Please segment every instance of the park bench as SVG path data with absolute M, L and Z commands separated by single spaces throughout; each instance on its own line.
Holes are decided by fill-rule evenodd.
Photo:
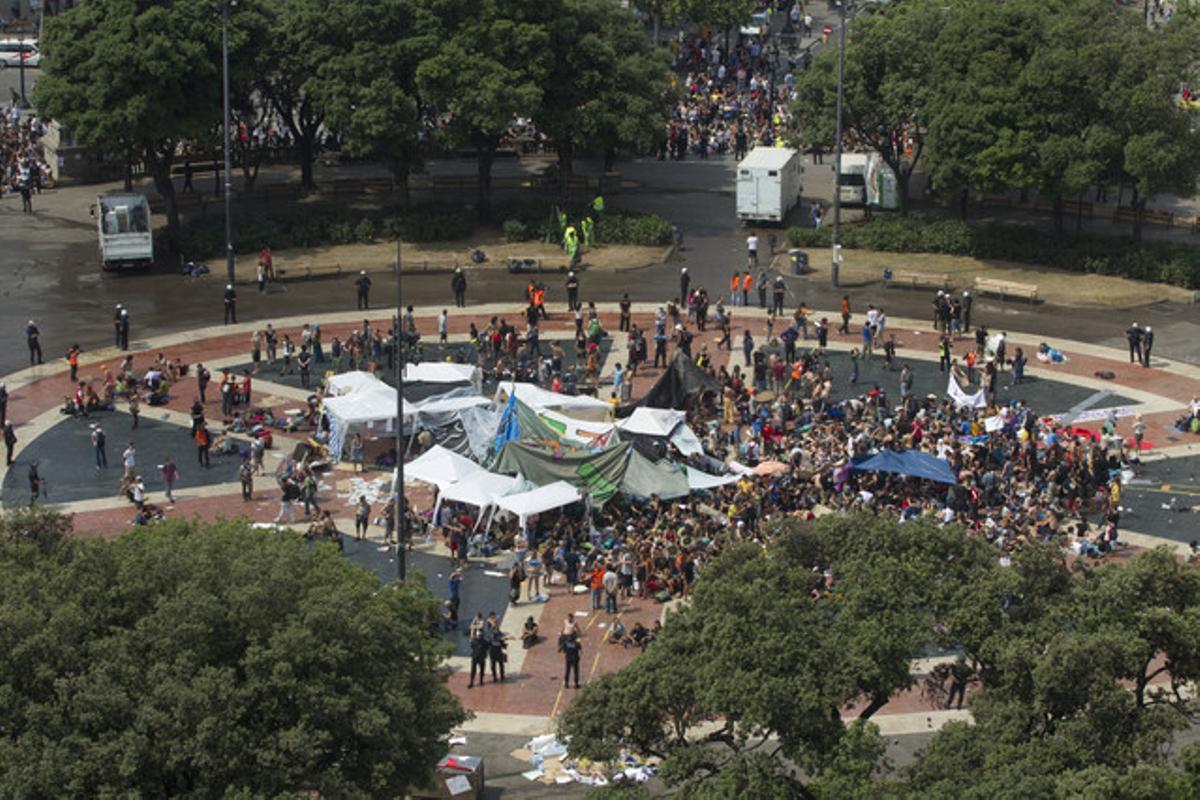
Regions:
M 1038 286 L 1031 284 L 1018 283 L 1004 280 L 978 277 L 975 280 L 975 288 L 977 293 L 985 293 L 999 295 L 1005 299 L 1012 297 L 1021 297 L 1029 299 L 1031 303 L 1037 300 Z
M 911 271 L 894 271 L 888 285 L 902 285 L 911 288 L 927 288 L 948 289 L 950 285 L 950 278 L 948 273 L 926 273 Z
M 1142 213 L 1142 220 L 1143 224 L 1150 224 L 1171 227 L 1175 221 L 1175 215 L 1170 212 L 1147 210 Z M 1118 207 L 1113 213 L 1113 222 L 1134 222 L 1137 215 L 1136 210 L 1129 207 Z

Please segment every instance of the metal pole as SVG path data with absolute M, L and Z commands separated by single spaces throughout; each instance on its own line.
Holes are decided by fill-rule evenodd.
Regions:
M 404 485 L 403 410 L 403 388 L 404 360 L 401 349 L 400 319 L 402 314 L 401 275 L 401 241 L 397 237 L 396 244 L 395 275 L 396 285 L 395 310 L 393 330 L 393 340 L 396 390 L 397 396 L 397 420 L 395 428 L 396 466 L 395 508 L 397 548 L 397 560 L 398 580 L 406 581 L 405 514 Z
M 26 52 L 20 40 L 18 40 L 19 83 L 20 85 L 20 108 L 23 110 L 29 107 L 26 95 L 25 70 Z
M 234 0 L 222 0 L 222 60 L 223 82 L 223 143 L 225 176 L 224 181 L 224 206 L 225 220 L 227 284 L 234 284 L 234 267 L 233 223 L 231 206 L 232 200 L 232 164 L 230 118 L 229 43 L 228 29 L 230 7 Z
M 831 285 L 835 288 L 839 287 L 840 225 L 841 204 L 839 179 L 841 174 L 843 129 L 844 80 L 845 62 L 845 35 L 846 23 L 845 0 L 839 0 L 838 4 L 840 24 L 839 28 L 838 71 L 836 112 L 834 201 L 831 264 Z

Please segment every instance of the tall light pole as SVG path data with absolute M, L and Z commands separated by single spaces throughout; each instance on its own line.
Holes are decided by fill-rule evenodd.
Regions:
M 227 284 L 233 284 L 235 279 L 234 272 L 234 253 L 232 207 L 232 143 L 230 125 L 231 112 L 230 107 L 229 48 L 229 37 L 228 33 L 230 8 L 237 0 L 221 0 L 222 28 L 223 127 L 224 183 L 224 205 L 225 221 Z
M 836 111 L 834 201 L 831 264 L 831 286 L 838 289 L 841 248 L 840 235 L 840 215 L 841 211 L 840 190 L 840 181 L 843 145 L 843 115 L 845 56 L 846 0 L 838 0 L 839 18 L 838 69 Z
M 400 581 L 406 581 L 406 549 L 405 538 L 406 528 L 404 492 L 403 411 L 403 380 L 405 359 L 401 347 L 402 296 L 401 291 L 401 241 L 397 236 L 396 245 L 395 272 L 396 289 L 393 331 L 393 343 L 397 402 L 396 411 L 397 416 L 395 441 L 396 455 L 396 484 L 394 494 L 397 548 L 397 574 Z

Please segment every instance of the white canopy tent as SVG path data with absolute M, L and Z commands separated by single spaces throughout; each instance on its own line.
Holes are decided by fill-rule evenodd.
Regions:
M 419 364 L 409 364 L 405 366 L 403 378 L 405 382 L 424 383 L 470 383 L 479 388 L 481 375 L 479 368 L 473 365 L 461 364 L 446 362 L 424 362 Z
M 351 431 L 364 432 L 378 428 L 386 432 L 394 432 L 397 396 L 395 389 L 377 380 L 374 385 L 365 383 L 348 394 L 326 398 L 323 403 L 323 410 L 329 421 L 330 431 L 329 448 L 332 456 L 340 460 L 344 442 Z
M 597 398 L 583 395 L 566 395 L 550 391 L 530 383 L 506 382 L 499 385 L 495 399 L 500 403 L 507 401 L 509 394 L 515 394 L 518 400 L 537 411 L 552 410 L 574 418 L 596 421 L 606 421 L 611 418 L 612 408 L 610 404 Z
M 439 445 L 435 445 L 419 457 L 404 465 L 405 480 L 419 480 L 436 485 L 440 491 L 445 491 L 450 485 L 484 471 L 480 465 L 458 454 Z
M 443 502 L 450 501 L 478 507 L 481 512 L 477 515 L 476 529 L 487 513 L 499 499 L 511 493 L 519 484 L 520 478 L 488 472 L 476 472 L 461 480 L 442 488 L 439 492 L 433 515 L 436 521 Z
M 617 423 L 618 427 L 630 433 L 661 437 L 669 437 L 678 425 L 686 421 L 686 412 L 678 410 L 643 407 L 637 407 L 629 417 Z
M 367 388 L 383 384 L 374 374 L 363 371 L 351 371 L 330 376 L 326 381 L 327 393 L 331 396 L 339 396 L 349 394 Z
M 644 407 L 639 407 L 627 418 L 617 423 L 618 427 L 627 433 L 668 439 L 686 457 L 703 451 L 702 444 L 691 429 L 686 423 L 686 412 L 680 410 Z
M 508 495 L 497 500 L 496 507 L 514 514 L 523 528 L 528 517 L 570 504 L 579 500 L 581 496 L 579 490 L 564 481 L 559 481 L 537 488 L 531 491 Z

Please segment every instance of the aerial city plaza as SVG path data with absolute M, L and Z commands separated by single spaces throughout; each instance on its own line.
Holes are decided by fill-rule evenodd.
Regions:
M 751 0 L 19 0 L 0 17 L 1 187 L 0 417 L 5 447 L 0 519 L 0 798 L 681 798 L 747 800 L 1193 800 L 1200 790 L 1200 184 L 1200 4 L 1170 0 L 873 0 L 756 3 Z

